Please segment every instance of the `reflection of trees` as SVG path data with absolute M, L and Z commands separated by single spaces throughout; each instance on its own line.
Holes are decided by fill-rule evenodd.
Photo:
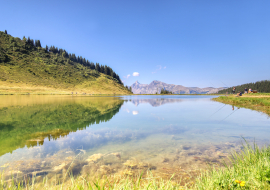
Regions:
M 97 124 L 109 121 L 115 114 L 119 112 L 120 108 L 124 101 L 119 99 L 111 98 L 103 98 L 101 99 L 89 99 L 79 102 L 69 101 L 58 104 L 55 103 L 51 104 L 25 106 L 15 106 L 5 107 L 0 109 L 0 141 L 1 147 L 0 152 L 0 156 L 4 154 L 26 146 L 31 147 L 43 144 L 46 137 L 50 140 L 55 140 L 61 137 L 67 136 L 71 132 L 84 129 L 90 125 Z
M 163 98 L 159 98 L 155 99 L 130 99 L 131 102 L 137 106 L 138 105 L 142 103 L 148 103 L 152 105 L 153 107 L 157 107 L 168 103 L 174 103 L 184 101 L 181 99 L 173 99 L 165 98 L 167 99 Z

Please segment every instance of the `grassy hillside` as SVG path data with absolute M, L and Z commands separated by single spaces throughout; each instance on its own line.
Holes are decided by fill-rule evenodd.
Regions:
M 22 39 L 13 37 L 3 32 L 0 32 L 0 94 L 23 94 L 27 93 L 46 94 L 54 93 L 61 94 L 69 94 L 73 92 L 92 94 L 131 94 L 123 85 L 119 77 L 113 71 L 111 75 L 105 74 L 104 70 L 99 73 L 99 69 L 91 69 L 90 65 L 87 61 L 84 65 L 85 59 L 79 63 L 75 61 L 64 51 L 60 51 L 56 53 L 52 51 L 48 51 L 48 48 L 42 48 L 39 41 L 39 45 L 35 44 L 32 40 L 24 38 Z

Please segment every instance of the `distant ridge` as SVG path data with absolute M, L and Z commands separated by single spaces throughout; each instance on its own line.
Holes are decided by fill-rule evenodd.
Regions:
M 157 80 L 153 80 L 149 85 L 147 84 L 141 84 L 137 81 L 133 84 L 131 85 L 132 89 L 132 92 L 135 94 L 153 94 L 160 93 L 161 89 L 164 89 L 173 92 L 173 94 L 209 94 L 216 93 L 220 90 L 225 89 L 225 87 L 216 88 L 210 87 L 203 88 L 193 87 L 185 87 L 181 85 L 169 84 Z

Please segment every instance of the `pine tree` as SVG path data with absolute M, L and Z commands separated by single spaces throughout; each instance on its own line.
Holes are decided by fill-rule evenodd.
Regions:
M 100 68 L 99 63 L 96 63 L 95 70 L 96 68 L 96 71 L 100 72 Z
M 104 70 L 104 74 L 108 75 L 108 69 L 107 65 L 105 65 Z
M 103 73 L 104 73 L 104 66 L 102 64 L 100 67 L 100 72 Z

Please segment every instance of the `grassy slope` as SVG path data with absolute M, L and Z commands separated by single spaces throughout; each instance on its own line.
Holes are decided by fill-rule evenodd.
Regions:
M 269 93 L 267 94 L 259 93 L 261 94 L 245 94 L 241 97 L 231 96 L 233 95 L 227 96 L 221 96 L 217 98 L 214 98 L 215 101 L 221 102 L 226 104 L 230 104 L 238 107 L 242 107 L 258 111 L 268 114 L 270 117 L 270 98 Z
M 73 92 L 92 94 L 131 94 L 123 85 L 119 84 L 117 80 L 112 78 L 112 77 L 88 68 L 78 63 L 71 62 L 68 58 L 63 57 L 57 54 L 46 52 L 44 48 L 39 48 L 33 47 L 27 48 L 25 41 L 0 32 L 0 94 L 25 94 L 29 93 L 33 94 L 69 94 Z

